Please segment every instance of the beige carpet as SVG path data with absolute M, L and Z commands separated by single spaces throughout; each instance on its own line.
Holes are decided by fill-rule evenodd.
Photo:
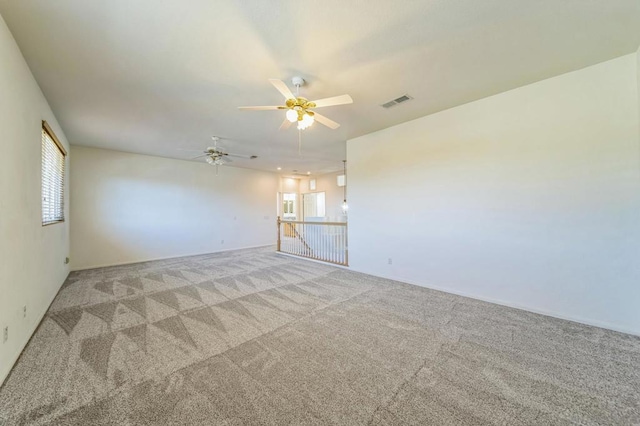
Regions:
M 640 423 L 640 338 L 568 322 L 279 255 L 266 248 L 161 261 L 72 273 L 0 392 L 0 424 L 118 425 L 363 424 L 467 425 L 576 424 L 618 425 Z

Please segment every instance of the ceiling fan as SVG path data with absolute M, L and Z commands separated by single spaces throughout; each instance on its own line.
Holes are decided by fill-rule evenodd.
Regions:
M 286 117 L 279 130 L 283 130 L 289 128 L 293 123 L 297 122 L 298 130 L 303 130 L 312 125 L 316 120 L 320 123 L 332 129 L 336 129 L 341 125 L 336 122 L 312 110 L 318 108 L 339 105 L 350 104 L 354 102 L 349 95 L 343 95 L 312 101 L 299 96 L 299 88 L 306 82 L 303 78 L 295 76 L 292 80 L 293 85 L 298 89 L 295 96 L 283 81 L 276 79 L 269 79 L 269 81 L 285 98 L 285 105 L 281 106 L 259 106 L 239 107 L 240 110 L 286 110 Z
M 210 147 L 203 151 L 202 150 L 202 154 L 192 158 L 192 160 L 198 159 L 206 157 L 206 162 L 211 165 L 216 165 L 216 176 L 218 173 L 218 166 L 224 165 L 233 162 L 229 157 L 233 157 L 253 160 L 258 157 L 255 155 L 247 156 L 229 153 L 218 147 L 217 144 L 220 138 L 216 136 L 213 136 L 212 139 L 214 142 L 214 146 Z

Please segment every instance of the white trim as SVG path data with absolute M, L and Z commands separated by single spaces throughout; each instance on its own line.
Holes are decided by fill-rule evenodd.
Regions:
M 640 331 L 624 328 L 611 323 L 600 321 L 596 321 L 575 316 L 559 314 L 554 312 L 533 308 L 528 306 L 497 299 L 480 296 L 464 292 L 453 290 L 451 288 L 428 284 L 405 278 L 373 274 L 346 266 L 329 263 L 281 252 L 277 252 L 277 254 L 332 266 L 339 268 L 352 270 L 352 271 L 408 284 L 469 298 L 499 305 L 534 313 L 564 320 L 601 328 L 632 335 L 640 336 Z
M 577 323 L 606 329 L 636 336 L 640 336 L 640 330 L 634 330 L 621 327 L 611 323 L 600 321 L 596 321 L 575 316 L 559 314 L 559 313 L 533 308 L 528 306 L 497 299 L 476 295 L 460 291 L 452 290 L 451 288 L 428 284 L 400 277 L 396 277 L 381 275 L 376 275 L 360 270 L 350 268 L 351 270 L 368 275 L 370 275 L 418 286 L 444 292 L 499 305 L 534 313 Z
M 130 261 L 92 266 L 76 268 L 71 269 L 71 272 L 102 268 L 107 267 L 127 265 L 148 262 L 186 257 L 206 255 L 213 254 L 230 251 L 241 250 L 256 248 L 260 248 L 272 246 L 275 247 L 275 244 L 266 244 L 262 245 L 250 246 L 242 247 L 225 249 L 212 252 L 202 252 L 190 254 L 183 254 L 174 256 L 170 256 L 157 258 L 136 260 L 134 261 Z
M 15 365 L 38 328 L 44 319 L 45 316 L 49 310 L 53 302 L 59 293 L 67 278 L 69 274 L 68 271 L 64 278 L 60 284 L 58 289 L 53 295 L 46 307 L 39 318 L 32 327 L 32 329 L 27 338 L 22 345 L 21 349 L 17 353 L 12 360 L 6 365 L 9 367 L 6 372 L 0 371 L 0 388 L 4 383 L 4 382 L 10 374 L 15 366 Z
M 319 260 L 309 258 L 292 254 L 281 252 L 276 251 L 276 254 L 280 255 L 309 261 L 325 265 L 333 266 L 339 268 L 346 269 L 350 269 L 350 267 L 348 266 L 337 264 L 331 262 L 327 262 Z

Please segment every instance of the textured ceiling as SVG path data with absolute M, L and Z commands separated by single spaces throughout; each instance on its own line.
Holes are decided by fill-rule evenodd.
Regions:
M 132 0 L 89 1 L 83 0 L 0 0 L 0 12 L 11 30 L 71 143 L 176 158 L 188 158 L 194 154 L 180 149 L 203 149 L 210 144 L 210 135 L 219 135 L 227 151 L 260 156 L 257 160 L 236 161 L 234 165 L 275 171 L 276 167 L 321 173 L 341 169 L 346 140 L 412 119 L 635 51 L 640 43 L 640 0 L 448 0 L 394 1 L 192 0 L 188 1 Z M 298 156 L 297 130 L 277 131 L 285 113 L 279 111 L 239 112 L 236 106 L 280 104 L 283 97 L 267 82 L 268 77 L 289 81 L 296 74 L 310 82 L 300 92 L 310 100 L 348 93 L 354 100 L 354 105 L 323 108 L 322 113 L 343 125 L 335 131 L 316 124 L 302 133 L 302 156 Z M 407 92 L 416 99 L 385 111 L 379 105 Z

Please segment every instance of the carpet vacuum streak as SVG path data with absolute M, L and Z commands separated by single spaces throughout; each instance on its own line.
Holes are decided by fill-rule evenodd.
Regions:
M 272 248 L 259 248 L 72 272 L 4 385 L 0 389 L 0 425 L 219 425 L 269 424 L 440 425 L 546 424 L 619 425 L 640 424 L 640 338 L 618 333 L 276 254 Z

